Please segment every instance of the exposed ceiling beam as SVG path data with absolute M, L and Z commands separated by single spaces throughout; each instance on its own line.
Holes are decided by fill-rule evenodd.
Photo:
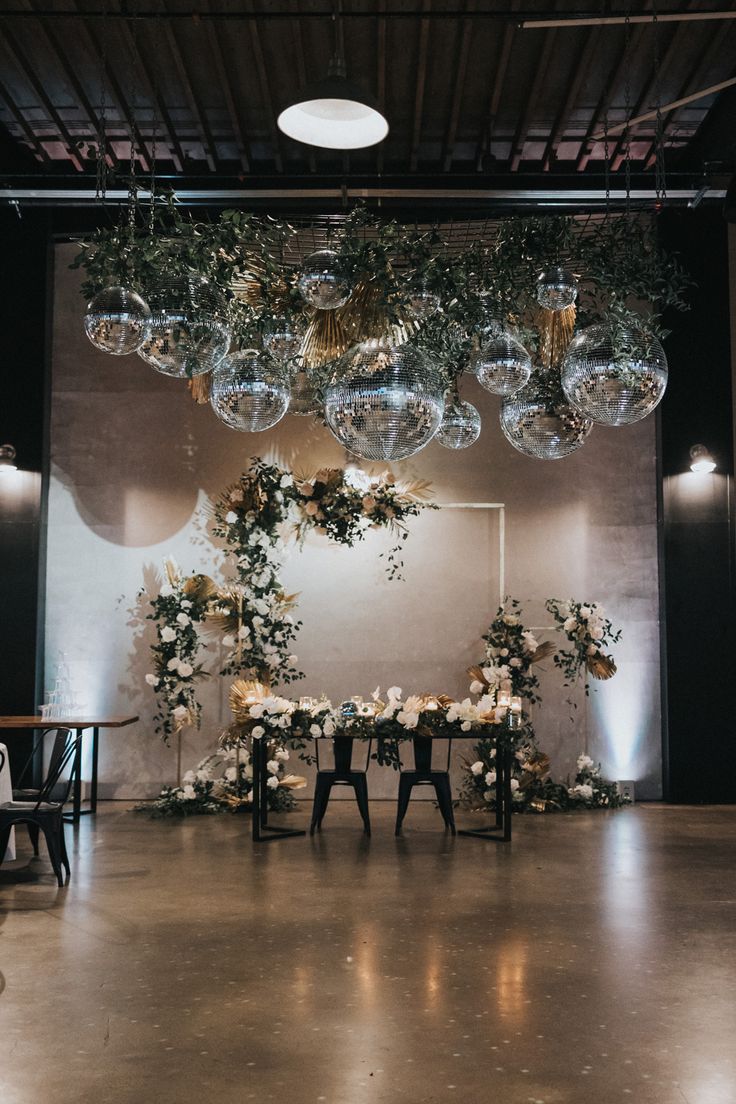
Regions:
M 218 31 L 215 24 L 207 21 L 205 28 L 220 87 L 225 100 L 242 170 L 247 173 L 251 170 L 247 149 L 247 143 L 234 97 L 232 88 L 218 36 Z M 209 0 L 199 0 L 204 6 L 205 11 L 209 10 Z
M 556 157 L 557 149 L 564 136 L 568 120 L 578 100 L 581 88 L 588 75 L 592 63 L 597 54 L 600 39 L 602 32 L 600 27 L 594 27 L 588 33 L 584 47 L 577 62 L 573 62 L 573 70 L 563 105 L 556 117 L 545 148 L 542 160 L 543 170 L 547 173 Z
M 25 118 L 16 106 L 9 92 L 0 81 L 0 97 L 5 103 L 7 109 L 12 116 L 16 124 L 21 131 L 25 139 L 32 147 L 37 157 L 43 162 L 49 163 L 50 159 L 48 154 L 42 144 L 41 140 L 35 133 Z
M 496 67 L 490 99 L 487 121 L 478 145 L 478 152 L 476 158 L 477 168 L 482 169 L 482 160 L 484 152 L 490 153 L 492 139 L 501 96 L 512 50 L 515 30 L 513 25 L 509 25 L 504 30 L 499 59 Z M 512 7 L 519 6 L 521 0 L 512 0 Z
M 386 0 L 379 0 L 378 5 L 379 18 L 377 24 L 377 46 L 376 50 L 377 70 L 377 84 L 376 93 L 379 110 L 385 117 L 387 64 L 387 54 L 386 43 L 387 33 L 386 10 Z M 376 166 L 379 174 L 383 172 L 384 164 L 384 141 L 376 145 Z
M 264 56 L 258 21 L 252 20 L 249 26 L 253 56 L 263 99 L 267 120 L 267 124 L 274 152 L 275 167 L 280 174 L 284 171 L 284 165 L 281 144 L 281 134 L 276 124 L 277 111 L 274 104 Z M 245 10 L 252 15 L 252 0 L 246 0 L 247 6 Z M 293 19 L 293 12 L 289 12 L 289 18 Z
M 555 47 L 556 30 L 552 29 L 545 37 L 539 59 L 535 67 L 535 73 L 531 88 L 528 95 L 524 113 L 515 134 L 511 151 L 511 170 L 516 173 L 523 158 L 523 150 L 539 97 L 544 84 Z
M 307 77 L 306 62 L 300 18 L 301 14 L 299 0 L 291 0 L 294 11 L 294 19 L 292 23 L 292 31 L 297 67 L 297 75 L 300 88 L 307 84 Z M 316 173 L 316 157 L 314 147 L 307 145 L 307 159 L 310 172 Z
M 197 137 L 202 145 L 207 163 L 211 172 L 216 172 L 216 165 L 217 155 L 214 141 L 207 120 L 206 115 L 200 104 L 189 77 L 188 70 L 183 58 L 173 27 L 167 20 L 162 20 L 163 34 L 173 59 L 179 81 L 182 87 L 197 130 Z
M 628 24 L 678 23 L 736 19 L 736 10 L 713 10 L 709 11 L 689 11 L 648 13 L 610 16 L 566 16 L 561 13 L 554 19 L 542 19 L 536 18 L 526 19 L 521 22 L 521 29 L 539 29 L 562 28 L 585 26 L 618 26 Z
M 428 19 L 422 18 L 420 22 L 419 39 L 419 49 L 416 80 L 410 159 L 410 167 L 412 171 L 417 171 L 418 162 L 425 87 L 426 81 L 428 54 L 429 32 L 430 25 Z M 423 0 L 423 13 L 431 11 L 431 0 Z
M 729 87 L 736 85 L 736 77 L 732 77 L 699 91 L 663 105 L 658 109 L 654 109 L 629 119 L 627 123 L 619 124 L 608 130 L 609 136 L 617 134 L 642 122 L 648 121 L 656 118 L 658 113 L 671 111 L 719 92 Z M 603 134 L 593 136 L 594 140 L 602 138 Z
M 464 18 L 461 29 L 461 36 L 456 58 L 455 73 L 450 111 L 444 146 L 443 163 L 443 171 L 449 172 L 452 165 L 463 94 L 465 86 L 473 23 L 471 19 Z M 475 9 L 477 0 L 466 0 L 465 11 L 469 16 Z

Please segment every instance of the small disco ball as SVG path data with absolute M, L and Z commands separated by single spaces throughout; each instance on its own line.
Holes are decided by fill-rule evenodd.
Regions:
M 539 304 L 548 310 L 560 311 L 575 304 L 578 292 L 578 286 L 575 277 L 560 266 L 555 266 L 540 273 L 537 279 L 536 297 Z
M 421 321 L 439 309 L 441 301 L 439 294 L 431 290 L 423 280 L 410 286 L 406 295 L 405 306 L 406 313 L 411 320 Z
M 641 420 L 653 411 L 662 399 L 667 385 L 668 371 L 666 356 L 660 342 L 654 337 L 646 339 L 632 333 L 625 336 L 624 341 L 631 351 L 616 355 L 610 330 L 606 325 L 597 324 L 584 329 L 573 338 L 565 355 L 562 366 L 562 387 L 568 402 L 578 411 L 595 422 L 612 426 L 621 426 Z
M 320 401 L 315 392 L 314 384 L 306 370 L 301 369 L 293 375 L 291 380 L 288 413 L 299 416 L 314 416 L 320 413 Z
M 572 453 L 581 446 L 592 429 L 593 423 L 562 401 L 551 406 L 549 401 L 539 393 L 534 377 L 522 390 L 502 401 L 500 413 L 500 422 L 503 433 L 511 445 L 525 455 L 541 459 L 553 460 L 562 458 Z
M 338 254 L 334 250 L 324 249 L 313 253 L 305 259 L 297 286 L 304 299 L 312 306 L 321 310 L 333 310 L 343 305 L 349 297 L 352 289 L 344 273 L 344 266 Z
M 151 316 L 151 312 L 146 302 L 135 292 L 122 287 L 108 287 L 94 296 L 87 306 L 84 321 L 85 334 L 96 348 L 113 355 L 125 355 L 137 351 L 148 335 Z
M 474 373 L 483 387 L 490 392 L 504 396 L 511 395 L 525 385 L 530 378 L 532 365 L 530 355 L 512 331 L 501 320 L 488 320 L 479 331 L 477 347 L 473 349 L 470 355 L 470 371 Z
M 426 355 L 410 344 L 396 346 L 384 339 L 375 339 L 357 344 L 335 363 L 335 370 L 325 392 L 325 413 L 328 426 L 341 444 L 355 455 L 371 460 L 400 460 L 415 454 L 433 438 L 442 421 L 445 384 L 440 373 Z
M 219 290 L 203 277 L 192 275 L 163 281 L 150 291 L 149 298 L 152 314 L 150 332 L 138 351 L 138 355 L 162 374 L 178 378 L 189 378 L 213 370 L 226 354 L 230 343 L 230 333 L 225 320 L 226 312 L 225 298 Z
M 474 444 L 480 435 L 481 427 L 481 418 L 477 409 L 471 403 L 461 400 L 456 394 L 447 397 L 441 424 L 435 438 L 438 443 L 446 448 L 455 450 L 467 448 Z
M 234 353 L 223 359 L 213 371 L 210 402 L 215 414 L 230 428 L 246 432 L 258 432 L 272 428 L 284 415 L 289 405 L 289 388 L 287 375 L 282 365 L 257 350 L 247 350 Z
M 282 317 L 278 317 L 270 320 L 263 334 L 263 346 L 270 355 L 276 359 L 284 362 L 292 360 L 299 354 L 303 341 L 303 335 L 297 331 L 289 319 Z

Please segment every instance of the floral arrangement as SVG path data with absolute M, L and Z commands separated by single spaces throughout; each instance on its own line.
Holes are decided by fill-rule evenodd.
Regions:
M 196 697 L 195 682 L 206 675 L 198 659 L 201 643 L 196 626 L 205 619 L 207 608 L 207 587 L 202 576 L 192 576 L 185 579 L 175 562 L 169 559 L 165 562 L 166 582 L 151 601 L 151 611 L 146 618 L 156 623 L 156 641 L 151 647 L 153 659 L 153 671 L 145 675 L 145 682 L 157 692 L 158 710 L 154 717 L 156 729 L 166 743 L 185 726 L 200 726 L 201 707 Z
M 572 600 L 564 601 L 548 599 L 545 607 L 554 617 L 557 629 L 564 634 L 570 646 L 557 651 L 553 662 L 563 671 L 568 686 L 578 679 L 582 671 L 586 671 L 585 694 L 589 692 L 588 674 L 594 679 L 605 680 L 610 678 L 616 673 L 616 666 L 612 657 L 606 653 L 606 649 L 621 639 L 621 630 L 614 630 L 612 623 L 607 617 L 603 606 L 594 602 L 582 603 Z
M 554 645 L 550 642 L 539 644 L 531 630 L 525 630 L 522 621 L 523 610 L 520 601 L 507 596 L 499 607 L 495 617 L 483 639 L 486 653 L 484 664 L 471 668 L 468 672 L 473 680 L 470 686 L 471 693 L 480 694 L 490 689 L 501 689 L 522 697 L 531 703 L 539 702 L 539 681 L 531 667 L 554 653 Z
M 426 481 L 397 483 L 390 471 L 374 477 L 356 469 L 322 469 L 313 476 L 295 478 L 291 472 L 255 457 L 246 471 L 216 499 L 213 507 L 212 534 L 223 542 L 230 578 L 221 586 L 201 574 L 187 581 L 168 582 L 152 600 L 149 618 L 157 623 L 157 642 L 152 646 L 155 673 L 145 679 L 158 695 L 157 729 L 166 740 L 187 724 L 199 724 L 201 707 L 195 695 L 194 680 L 204 675 L 203 665 L 194 662 L 203 645 L 194 623 L 206 621 L 206 626 L 222 633 L 221 641 L 227 651 L 221 673 L 274 685 L 301 679 L 293 644 L 301 623 L 292 616 L 296 595 L 286 595 L 279 574 L 285 550 L 284 536 L 291 530 L 302 541 L 310 529 L 350 548 L 372 528 L 384 528 L 398 535 L 398 545 L 388 553 L 387 572 L 390 579 L 400 579 L 403 565 L 398 552 L 408 536 L 405 520 L 432 506 L 427 500 L 431 489 Z
M 226 811 L 234 812 L 252 805 L 253 773 L 251 753 L 243 740 L 238 747 L 231 739 L 226 746 L 201 760 L 194 769 L 185 773 L 180 786 L 163 788 L 159 797 L 153 802 L 137 806 L 135 811 L 145 811 L 155 818 L 214 814 Z M 295 806 L 292 790 L 306 784 L 305 779 L 286 773 L 289 751 L 279 746 L 268 764 L 269 773 L 267 794 L 269 809 L 280 812 L 289 811 Z

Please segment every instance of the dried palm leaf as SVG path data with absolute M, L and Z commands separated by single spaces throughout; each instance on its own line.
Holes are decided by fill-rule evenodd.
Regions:
M 219 593 L 216 583 L 208 576 L 203 574 L 195 574 L 186 580 L 183 589 L 185 595 L 189 598 L 197 602 L 203 602 L 207 601 Z
M 560 311 L 552 311 L 540 308 L 538 319 L 538 325 L 540 337 L 539 350 L 541 361 L 546 368 L 551 368 L 559 366 L 573 336 L 576 316 L 576 307 L 572 305 Z
M 316 312 L 307 329 L 301 351 L 302 360 L 306 369 L 316 369 L 336 359 L 347 351 L 351 342 L 339 320 L 335 316 L 336 312 L 331 310 L 323 310 Z
M 229 692 L 229 702 L 230 708 L 236 720 L 242 723 L 251 721 L 250 712 L 251 705 L 267 696 L 269 691 L 267 686 L 261 682 L 245 680 L 240 679 L 233 683 Z
M 587 657 L 586 662 L 586 666 L 588 671 L 592 677 L 598 680 L 608 680 L 616 673 L 617 667 L 611 656 L 598 655 Z
M 291 789 L 303 788 L 307 786 L 307 779 L 301 776 L 292 775 L 288 775 L 279 781 L 279 786 Z
M 193 400 L 200 405 L 208 404 L 211 394 L 212 376 L 212 372 L 206 372 L 190 379 L 187 384 L 188 388 Z
M 554 643 L 550 641 L 541 643 L 531 657 L 529 663 L 538 663 L 547 658 L 555 653 L 556 647 Z
M 477 666 L 472 666 L 466 669 L 466 673 L 470 676 L 471 680 L 481 682 L 485 689 L 489 688 L 490 684 L 486 678 L 481 667 Z

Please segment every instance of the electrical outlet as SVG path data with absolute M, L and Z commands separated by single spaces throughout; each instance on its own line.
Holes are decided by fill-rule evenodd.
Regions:
M 618 791 L 622 798 L 626 798 L 633 804 L 635 801 L 635 784 L 633 780 L 618 780 L 617 785 Z

